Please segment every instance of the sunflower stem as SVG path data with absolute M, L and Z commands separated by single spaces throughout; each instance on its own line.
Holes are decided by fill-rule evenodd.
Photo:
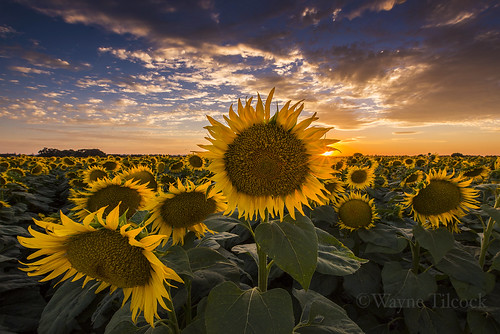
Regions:
M 412 254 L 412 270 L 416 276 L 418 274 L 420 263 L 420 247 L 417 240 L 415 243 L 410 242 L 410 246 Z
M 482 269 L 483 269 L 486 256 L 486 252 L 488 247 L 490 243 L 490 239 L 495 223 L 495 221 L 490 217 L 487 224 L 486 228 L 483 233 L 483 237 L 481 243 L 481 247 L 479 260 L 479 264 Z M 500 207 L 500 193 L 497 188 L 496 193 L 496 199 L 495 203 L 494 208 L 496 208 Z
M 165 298 L 167 308 L 168 308 L 169 319 L 171 323 L 172 327 L 171 329 L 172 329 L 173 334 L 180 334 L 180 331 L 177 318 L 174 307 L 173 302 L 171 299 L 172 297 L 171 292 L 170 285 L 166 284 L 169 297 L 170 298 Z
M 261 292 L 266 292 L 267 290 L 268 276 L 269 270 L 267 262 L 267 256 L 266 252 L 265 252 L 256 241 L 257 252 L 258 258 L 258 287 Z M 269 214 L 266 209 L 264 221 L 261 223 L 269 223 Z
M 191 279 L 186 279 L 185 282 L 185 287 L 187 291 L 186 312 L 185 316 L 186 322 L 186 326 L 190 324 L 192 320 L 192 313 L 191 294 Z

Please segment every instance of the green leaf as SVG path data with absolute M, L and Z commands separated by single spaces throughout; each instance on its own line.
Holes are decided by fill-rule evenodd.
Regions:
M 355 256 L 350 249 L 345 246 L 333 236 L 321 229 L 316 228 L 316 232 L 318 239 L 318 261 L 316 271 L 323 274 L 340 276 L 349 275 L 357 271 L 360 267 L 362 263 L 365 263 L 369 261 Z
M 75 282 L 66 281 L 57 289 L 42 313 L 38 329 L 38 333 L 42 334 L 46 333 L 48 334 L 69 333 L 77 324 L 75 318 L 85 310 L 96 297 L 95 290 L 97 284 L 93 285 L 89 284 L 84 288 L 82 288 L 83 278 Z
M 381 271 L 378 266 L 372 262 L 368 262 L 370 263 L 363 264 L 358 271 L 351 275 L 344 277 L 343 284 L 345 291 L 355 298 L 357 298 L 362 295 L 368 295 L 379 291 L 379 286 L 381 282 Z
M 131 301 L 129 300 L 126 304 L 115 313 L 107 325 L 105 329 L 105 334 L 134 334 L 137 332 L 137 328 L 132 321 L 132 316 L 130 310 L 130 305 Z
M 454 239 L 453 234 L 446 229 L 445 228 L 441 228 L 433 230 L 425 229 L 420 225 L 416 225 L 413 230 L 415 238 L 422 247 L 428 250 L 431 254 L 433 258 L 435 263 L 439 262 L 448 251 L 453 248 L 455 240 Z
M 238 254 L 247 254 L 251 256 L 254 260 L 257 265 L 258 263 L 258 257 L 256 245 L 255 243 L 252 243 L 248 244 L 243 244 L 235 246 L 231 248 L 231 251 Z
M 449 251 L 447 253 L 436 265 L 436 268 L 440 270 L 455 280 L 467 283 L 472 286 L 475 286 L 477 291 L 484 295 L 490 290 L 490 284 L 489 279 L 485 272 L 483 272 L 476 259 L 468 252 L 462 248 L 461 244 L 456 244 L 456 246 Z M 455 287 L 458 293 L 467 292 L 462 285 L 459 284 Z
M 404 233 L 404 232 L 395 227 L 380 223 L 367 230 L 363 229 L 358 230 L 357 232 L 360 238 L 367 243 L 368 243 L 364 252 L 371 253 L 376 253 L 395 254 L 401 252 L 407 245 L 407 240 L 399 236 Z
M 494 208 L 488 205 L 484 204 L 482 206 L 481 204 L 481 209 L 487 213 L 488 213 L 489 216 L 498 223 L 500 224 L 500 208 Z
M 349 318 L 345 310 L 341 307 L 315 291 L 310 290 L 306 291 L 293 289 L 293 295 L 297 298 L 302 308 L 302 313 L 300 323 L 295 328 L 294 333 L 306 334 L 319 333 L 363 333 L 356 323 Z
M 189 259 L 188 254 L 182 247 L 176 245 L 170 247 L 159 259 L 168 267 L 172 269 L 179 275 L 185 275 L 191 277 L 193 276 L 193 272 L 192 272 Z
M 404 319 L 410 334 L 450 334 L 463 333 L 457 316 L 454 310 L 449 308 L 437 308 L 433 309 L 425 307 L 423 308 L 408 308 L 404 309 Z
M 318 258 L 318 241 L 314 225 L 308 217 L 298 215 L 294 221 L 290 216 L 286 216 L 282 222 L 274 221 L 259 224 L 255 231 L 255 240 L 275 263 L 281 269 L 289 274 L 296 280 L 306 289 L 308 288 L 316 267 Z
M 488 314 L 483 312 L 479 312 L 469 309 L 467 312 L 467 322 L 472 334 L 481 334 L 500 333 L 500 325 L 493 320 Z
M 493 257 L 492 262 L 492 263 L 488 271 L 490 271 L 495 270 L 500 271 L 500 251 Z
M 493 290 L 495 283 L 495 276 L 491 273 L 485 273 L 486 279 L 486 285 L 477 286 L 473 284 L 455 279 L 452 277 L 449 278 L 458 295 L 460 299 L 465 300 L 472 300 L 486 295 Z
M 39 291 L 37 288 L 33 289 L 34 288 L 25 287 L 17 289 L 10 289 L 1 293 L 0 294 L 0 331 L 1 333 L 8 332 L 7 329 L 12 330 L 13 333 L 35 333 L 38 325 L 40 316 L 46 304 Z
M 233 282 L 225 282 L 214 288 L 209 294 L 205 318 L 207 334 L 233 333 L 242 334 L 291 334 L 294 324 L 294 320 L 291 296 L 283 289 L 273 289 L 263 293 L 256 288 L 244 291 L 239 288 Z
M 399 262 L 387 262 L 382 270 L 382 279 L 385 293 L 390 294 L 390 298 L 401 302 L 400 304 L 402 308 L 407 307 L 410 305 L 416 304 L 418 300 L 424 301 L 437 291 L 437 285 L 434 278 L 427 272 L 420 273 L 419 275 L 415 275 L 411 269 L 403 269 Z
M 211 230 L 218 232 L 226 232 L 230 230 L 237 225 L 241 224 L 241 222 L 237 219 L 229 216 L 225 216 L 219 213 L 215 214 L 213 214 L 203 221 L 203 223 Z

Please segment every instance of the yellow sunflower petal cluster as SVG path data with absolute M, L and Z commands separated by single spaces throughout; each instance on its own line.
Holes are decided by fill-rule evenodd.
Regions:
M 154 231 L 167 236 L 172 235 L 173 244 L 183 244 L 185 235 L 189 231 L 193 231 L 198 237 L 202 236 L 207 232 L 211 232 L 203 222 L 209 215 L 218 212 L 225 211 L 227 208 L 224 197 L 212 187 L 210 181 L 204 183 L 200 185 L 195 185 L 192 181 L 187 180 L 185 185 L 177 178 L 177 185 L 171 183 L 167 193 L 162 192 L 145 208 L 151 212 L 151 216 L 146 223 L 152 223 Z
M 440 170 L 431 170 L 424 180 L 420 189 L 417 187 L 413 193 L 406 193 L 405 198 L 403 203 L 406 208 L 411 206 L 411 211 L 414 215 L 414 219 L 422 223 L 424 227 L 431 228 L 437 228 L 441 225 L 449 228 L 454 231 L 458 231 L 457 223 L 459 218 L 465 215 L 468 210 L 473 208 L 477 210 L 479 202 L 474 198 L 478 196 L 478 191 L 469 187 L 472 180 L 461 175 L 454 176 L 454 173 L 448 175 L 446 169 Z
M 47 281 L 63 275 L 59 282 L 66 280 L 73 277 L 72 282 L 84 278 L 83 287 L 91 280 L 95 280 L 101 283 L 94 293 L 97 293 L 110 286 L 111 293 L 119 288 L 123 290 L 124 296 L 123 305 L 131 297 L 131 308 L 133 322 L 137 320 L 138 314 L 142 311 L 147 322 L 153 325 L 158 316 L 158 304 L 167 309 L 164 298 L 171 299 L 164 285 L 168 279 L 184 282 L 174 271 L 163 264 L 153 252 L 165 236 L 159 235 L 150 235 L 139 240 L 135 239 L 144 228 L 134 228 L 129 224 L 120 224 L 119 207 L 115 207 L 103 220 L 105 207 L 86 216 L 82 223 L 78 223 L 61 213 L 61 224 L 44 221 L 34 220 L 37 225 L 45 229 L 45 233 L 35 231 L 30 225 L 29 232 L 32 237 L 18 237 L 19 242 L 25 247 L 39 250 L 28 256 L 28 260 L 44 256 L 43 258 L 30 263 L 21 263 L 27 267 L 21 269 L 27 272 L 29 276 L 48 275 L 39 281 Z M 96 228 L 95 221 L 101 226 Z
M 339 219 L 339 227 L 343 229 L 347 229 L 351 231 L 357 230 L 362 228 L 365 229 L 369 229 L 375 226 L 374 223 L 379 217 L 373 204 L 374 200 L 369 198 L 367 194 L 363 195 L 357 192 L 353 192 L 340 197 L 338 197 L 334 206 Z
M 215 189 L 222 192 L 228 200 L 228 209 L 226 213 L 233 213 L 237 208 L 240 217 L 251 219 L 258 216 L 265 220 L 267 211 L 273 217 L 278 216 L 283 219 L 285 206 L 293 219 L 296 209 L 303 214 L 303 205 L 310 205 L 310 201 L 323 204 L 328 200 L 324 186 L 319 179 L 329 179 L 333 171 L 329 162 L 321 154 L 332 149 L 326 146 L 338 141 L 331 139 L 322 139 L 331 128 L 317 127 L 310 127 L 311 123 L 318 119 L 315 114 L 299 122 L 298 118 L 305 106 L 299 102 L 291 106 L 289 101 L 271 117 L 271 103 L 275 88 L 272 88 L 264 105 L 259 94 L 255 109 L 251 104 L 252 98 L 248 99 L 244 106 L 239 99 L 236 113 L 230 106 L 229 117 L 224 115 L 225 125 L 209 116 L 207 117 L 211 125 L 206 127 L 211 137 L 205 137 L 212 145 L 198 145 L 208 151 L 203 156 L 211 161 L 208 169 L 214 173 Z

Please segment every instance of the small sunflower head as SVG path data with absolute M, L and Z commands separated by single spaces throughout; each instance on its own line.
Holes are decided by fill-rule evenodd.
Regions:
M 42 165 L 43 164 L 37 163 L 31 168 L 30 173 L 33 175 L 41 175 L 44 171 L 44 166 Z
M 196 170 L 202 170 L 204 165 L 204 163 L 203 158 L 198 155 L 194 154 L 191 154 L 187 156 L 185 160 L 188 167 L 189 166 L 191 169 Z
M 147 223 L 153 223 L 153 230 L 158 230 L 160 233 L 168 236 L 172 234 L 174 244 L 183 243 L 184 237 L 188 230 L 195 232 L 197 236 L 202 236 L 205 232 L 210 231 L 202 222 L 211 214 L 222 211 L 226 209 L 224 198 L 210 187 L 211 181 L 197 186 L 192 181 L 186 181 L 185 185 L 177 178 L 177 185 L 171 184 L 168 193 L 162 193 L 146 208 L 153 213 Z
M 108 177 L 108 173 L 104 167 L 98 166 L 89 167 L 89 168 L 83 172 L 83 180 L 88 184 L 90 184 L 99 180 L 99 179 L 103 179 Z
M 329 194 L 325 193 L 331 200 L 334 200 L 345 193 L 345 185 L 343 181 L 339 179 L 335 178 L 331 178 L 331 179 L 324 181 L 324 185 L 325 189 L 329 192 Z
M 473 166 L 469 168 L 468 168 L 464 171 L 462 171 L 462 175 L 467 178 L 470 178 L 473 182 L 476 181 L 481 181 L 487 178 L 489 174 L 490 170 L 488 167 L 484 166 Z
M 149 167 L 143 166 L 138 166 L 140 167 L 135 167 L 127 170 L 123 172 L 120 176 L 125 180 L 136 180 L 139 184 L 143 184 L 154 192 L 157 190 L 158 185 L 155 176 L 153 172 Z
M 423 180 L 424 178 L 424 174 L 422 171 L 418 170 L 416 171 L 415 171 L 406 176 L 402 181 L 400 185 L 403 187 L 404 186 L 412 186 L 417 184 Z
M 373 199 L 369 199 L 368 195 L 362 195 L 356 192 L 353 192 L 348 195 L 344 195 L 337 200 L 334 206 L 338 215 L 340 228 L 347 229 L 352 231 L 360 229 L 369 229 L 375 226 L 374 224 L 375 220 L 379 219 L 378 215 L 373 204 Z
M 169 167 L 171 172 L 174 173 L 178 173 L 182 171 L 185 166 L 184 162 L 182 160 L 179 160 L 172 162 Z
M 374 179 L 374 172 L 372 169 L 368 168 L 354 166 L 349 168 L 348 172 L 346 176 L 346 183 L 350 188 L 355 189 L 365 189 L 368 187 L 372 186 Z
M 112 172 L 116 171 L 120 169 L 120 162 L 115 160 L 108 160 L 103 162 L 102 163 L 102 167 L 107 171 Z
M 453 177 L 453 175 L 448 175 L 445 169 L 440 171 L 432 170 L 426 178 L 420 185 L 416 187 L 413 194 L 406 194 L 404 203 L 405 207 L 410 207 L 416 220 L 420 222 L 426 227 L 438 228 L 440 225 L 447 226 L 451 226 L 471 208 L 477 208 L 478 201 L 474 198 L 478 195 L 477 191 L 468 187 L 472 180 L 467 180 L 461 176 Z
M 70 157 L 64 157 L 62 160 L 62 164 L 67 167 L 72 167 L 76 165 L 76 163 L 74 159 Z

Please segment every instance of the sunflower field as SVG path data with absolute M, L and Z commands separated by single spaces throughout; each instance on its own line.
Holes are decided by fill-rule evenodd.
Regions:
M 207 137 L 201 151 L 185 156 L 152 155 L 144 156 L 109 155 L 104 157 L 51 157 L 17 156 L 0 158 L 0 333 L 75 333 L 268 334 L 379 333 L 500 333 L 500 157 L 425 154 L 417 156 L 336 156 L 335 141 L 324 136 L 331 129 L 313 125 L 317 115 L 298 119 L 305 105 L 288 103 L 271 116 L 272 90 L 266 101 L 238 101 L 236 112 L 231 108 L 223 123 L 208 116 Z

